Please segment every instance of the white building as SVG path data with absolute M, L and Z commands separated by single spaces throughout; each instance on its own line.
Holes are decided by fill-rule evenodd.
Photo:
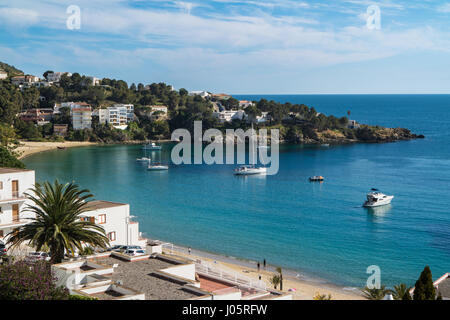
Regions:
M 245 109 L 246 108 L 253 105 L 253 102 L 251 101 L 244 100 L 240 100 L 239 103 L 239 108 Z
M 67 76 L 71 77 L 72 75 L 71 73 L 65 72 L 52 72 L 47 74 L 47 81 L 50 82 L 59 82 L 61 79 L 62 75 L 66 74 Z
M 40 81 L 39 77 L 31 75 L 22 75 L 20 76 L 16 76 L 11 78 L 12 85 L 13 84 L 18 86 L 21 85 L 30 85 L 36 82 L 38 82 Z
M 75 104 L 71 105 L 71 115 L 73 128 L 74 130 L 91 129 L 92 119 L 92 109 L 90 105 L 83 103 L 77 103 L 79 104 Z
M 245 112 L 242 110 L 225 110 L 227 111 L 215 112 L 213 113 L 213 117 L 214 116 L 222 123 L 226 122 L 230 122 L 234 120 L 243 120 L 246 116 Z
M 206 91 L 191 91 L 187 94 L 189 94 L 189 96 L 196 96 L 196 95 L 200 96 L 204 98 L 209 97 L 212 95 Z
M 26 192 L 35 185 L 35 173 L 33 170 L 6 168 L 0 168 L 0 242 L 5 242 L 7 234 L 19 227 L 28 223 L 30 218 L 35 217 L 31 212 L 24 212 L 24 208 L 29 203 L 25 196 L 25 192 Z
M 110 124 L 115 128 L 123 130 L 127 128 L 129 122 L 134 120 L 134 105 L 130 104 L 115 104 L 114 106 L 103 109 L 98 109 L 99 122 L 103 124 L 106 123 Z
M 352 129 L 356 129 L 360 127 L 360 126 L 357 122 L 356 120 L 349 120 L 347 126 L 347 128 Z
M 101 84 L 101 80 L 98 78 L 90 76 L 87 76 L 86 79 L 87 79 L 87 83 L 85 83 L 85 85 L 89 85 L 96 86 Z
M 7 78 L 8 76 L 8 75 L 5 71 L 1 70 L 0 71 L 0 80 L 3 80 Z
M 130 208 L 129 204 L 118 203 L 106 201 L 92 201 L 88 203 L 88 211 L 82 214 L 83 218 L 81 218 L 95 223 L 103 227 L 108 238 L 111 246 L 118 245 L 137 245 L 145 247 L 147 240 L 141 237 L 139 230 L 139 223 L 131 220 L 132 216 L 130 216 Z

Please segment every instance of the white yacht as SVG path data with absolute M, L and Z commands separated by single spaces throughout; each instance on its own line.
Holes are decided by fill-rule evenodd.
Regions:
M 266 174 L 268 168 L 262 167 L 246 166 L 242 166 L 234 170 L 234 174 L 237 175 L 251 175 L 262 174 Z
M 160 171 L 167 170 L 170 168 L 167 166 L 156 162 L 152 164 L 150 160 L 148 164 L 147 170 L 152 171 Z
M 162 147 L 157 145 L 153 142 L 143 146 L 142 149 L 145 150 L 161 150 L 162 148 Z
M 386 195 L 380 192 L 376 189 L 372 189 L 372 191 L 371 192 L 367 194 L 367 199 L 362 206 L 367 207 L 377 207 L 390 204 L 394 196 L 390 195 Z

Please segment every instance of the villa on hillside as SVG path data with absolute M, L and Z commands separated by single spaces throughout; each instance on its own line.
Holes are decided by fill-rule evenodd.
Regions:
M 190 96 L 196 96 L 196 95 L 200 96 L 204 98 L 209 97 L 212 95 L 206 91 L 191 91 L 187 94 Z
M 240 100 L 239 103 L 239 108 L 245 109 L 246 108 L 250 106 L 253 106 L 254 105 L 252 101 L 244 100 Z
M 244 111 L 242 110 L 225 110 L 223 111 L 217 112 L 213 112 L 213 116 L 217 118 L 221 123 L 230 122 L 234 120 L 241 120 L 245 119 L 246 115 Z
M 71 107 L 70 115 L 71 113 L 72 125 L 74 130 L 76 130 L 91 129 L 92 119 L 92 108 L 89 106 L 77 106 L 72 108 Z
M 94 115 L 98 115 L 99 119 L 99 123 L 103 124 L 107 123 L 118 129 L 124 130 L 128 127 L 128 123 L 134 120 L 134 104 L 116 104 L 112 106 L 105 109 L 99 109 L 94 111 Z
M 53 127 L 53 133 L 58 136 L 65 137 L 67 135 L 68 131 L 68 124 L 54 124 Z
M 446 273 L 433 283 L 436 289 L 436 292 L 441 294 L 443 300 L 450 300 L 450 273 Z
M 31 75 L 21 75 L 19 76 L 15 76 L 11 78 L 12 85 L 13 84 L 18 86 L 26 84 L 30 84 L 35 83 L 40 81 L 39 77 Z
M 0 80 L 3 80 L 7 78 L 8 76 L 8 75 L 4 70 L 0 70 Z
M 349 120 L 347 126 L 347 128 L 351 129 L 355 129 L 360 128 L 360 124 L 358 124 L 356 120 Z
M 221 93 L 219 94 L 213 94 L 212 97 L 217 99 L 218 100 L 227 100 L 231 98 L 232 98 L 232 96 L 227 94 Z
M 32 122 L 40 126 L 43 125 L 50 123 L 53 117 L 54 111 L 53 109 L 49 108 L 43 108 L 41 109 L 29 109 L 24 112 L 23 112 L 18 115 L 21 120 L 23 121 Z
M 46 78 L 48 82 L 60 82 L 61 78 L 64 75 L 66 75 L 71 78 L 72 74 L 68 72 L 51 72 L 49 73 L 48 73 Z

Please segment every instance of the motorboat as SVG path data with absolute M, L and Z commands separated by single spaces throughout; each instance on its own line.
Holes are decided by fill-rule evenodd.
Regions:
M 367 200 L 364 202 L 363 207 L 368 207 L 370 208 L 382 206 L 390 204 L 394 196 L 381 193 L 380 191 L 376 189 L 372 189 L 372 191 L 367 194 Z
M 147 169 L 147 170 L 152 171 L 159 171 L 168 170 L 169 168 L 169 167 L 160 163 L 153 163 L 149 162 Z
M 237 175 L 247 175 L 266 174 L 267 172 L 267 168 L 263 167 L 246 166 L 242 166 L 234 170 L 234 174 Z
M 157 145 L 153 142 L 143 146 L 142 149 L 145 150 L 154 150 L 152 151 L 161 150 L 162 148 L 162 146 Z
M 139 162 L 150 162 L 151 160 L 152 159 L 147 157 L 143 157 L 141 158 L 137 158 L 136 161 Z
M 309 178 L 309 181 L 312 182 L 322 182 L 324 181 L 324 177 L 322 176 L 313 176 Z

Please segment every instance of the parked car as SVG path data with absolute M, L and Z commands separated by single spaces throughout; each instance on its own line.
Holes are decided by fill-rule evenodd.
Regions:
M 7 251 L 6 246 L 2 243 L 0 243 L 0 256 L 5 255 L 6 255 Z
M 112 251 L 120 252 L 124 252 L 128 250 L 144 250 L 141 246 L 133 245 L 122 245 L 117 247 L 120 247 Z
M 123 245 L 117 245 L 110 247 L 105 251 L 112 251 L 119 252 L 122 247 L 126 247 Z
M 44 252 L 30 252 L 26 258 L 26 259 L 30 261 L 41 260 L 49 261 L 51 257 L 50 256 L 48 253 Z
M 142 249 L 129 249 L 124 252 L 124 253 L 131 256 L 138 256 L 145 255 L 146 253 L 146 251 Z

